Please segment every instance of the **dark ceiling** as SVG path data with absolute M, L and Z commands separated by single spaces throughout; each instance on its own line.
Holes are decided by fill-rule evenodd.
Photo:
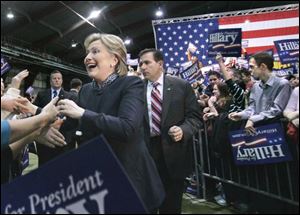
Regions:
M 165 12 L 164 18 L 171 18 L 205 14 L 221 12 L 242 10 L 298 3 L 298 1 L 191 1 L 105 1 L 66 1 L 62 2 L 56 1 L 1 1 L 1 53 L 4 42 L 10 43 L 16 46 L 26 48 L 31 50 L 49 54 L 65 61 L 79 66 L 83 68 L 83 59 L 86 54 L 82 45 L 85 37 L 91 33 L 100 31 L 107 33 L 115 34 L 123 38 L 128 37 L 132 39 L 133 43 L 127 47 L 129 53 L 135 58 L 140 50 L 155 46 L 152 24 L 152 20 L 155 20 L 154 12 L 156 8 L 161 7 Z M 105 8 L 97 19 L 93 21 L 94 27 L 84 21 L 80 16 L 87 17 L 92 9 L 98 9 Z M 8 20 L 6 14 L 10 9 L 15 15 L 14 20 Z M 80 44 L 75 48 L 71 48 L 70 44 L 73 40 Z

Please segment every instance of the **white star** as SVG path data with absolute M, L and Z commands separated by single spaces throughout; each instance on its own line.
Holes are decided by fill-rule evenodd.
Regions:
M 277 141 L 278 143 L 277 139 L 274 139 L 275 144 Z
M 189 28 L 193 27 L 189 24 L 188 27 Z
M 193 29 L 195 30 L 192 32 L 197 33 L 197 29 Z
M 168 53 L 165 53 L 165 56 L 168 56 Z
M 198 50 L 197 49 L 196 54 L 200 54 L 200 51 Z
M 200 42 L 197 40 L 194 42 L 197 44 Z
M 178 43 L 176 42 L 174 42 L 174 46 L 177 46 Z
M 186 34 L 188 32 L 185 30 L 184 29 L 183 34 Z
M 165 42 L 164 45 L 165 46 L 169 45 Z
M 192 38 L 194 37 L 191 35 L 189 35 L 190 40 Z
M 198 27 L 202 27 L 202 26 L 201 22 L 199 25 L 198 23 Z
M 279 138 L 279 141 L 282 141 L 282 138 Z
M 208 30 L 209 29 L 205 28 L 205 32 L 208 32 Z
M 203 37 L 203 34 L 198 35 L 201 37 Z
M 161 31 L 161 28 L 158 28 L 158 31 Z
M 181 26 L 179 26 L 176 28 L 180 30 L 181 28 Z
M 179 59 L 182 61 L 185 59 L 182 57 Z
M 166 36 L 166 32 L 163 32 L 163 36 Z
M 176 66 L 179 66 L 179 63 L 176 63 Z
M 203 54 L 202 59 L 206 59 L 206 56 L 204 55 Z
M 211 22 L 210 21 L 209 26 L 212 26 L 214 24 Z
M 178 52 L 175 52 L 174 55 L 177 56 L 178 56 Z
M 209 40 L 208 39 L 204 40 L 206 41 L 207 44 Z
M 167 30 L 171 30 L 171 27 L 168 27 Z
M 183 47 L 180 47 L 179 50 L 183 50 Z
M 158 49 L 162 52 L 163 50 L 163 48 Z
M 169 67 L 169 64 L 167 62 L 166 66 Z
M 172 32 L 174 36 L 175 35 L 178 33 L 175 31 Z
M 203 45 L 199 46 L 203 49 L 205 46 Z
M 162 38 L 160 36 L 159 41 L 162 41 Z
M 270 139 L 269 143 L 273 143 L 272 139 L 271 141 Z
M 174 58 L 170 58 L 170 61 L 174 61 Z
M 185 41 L 184 43 L 185 45 L 188 44 L 188 41 Z
M 173 48 L 171 47 L 170 46 L 169 51 L 173 51 Z
M 168 37 L 169 40 L 172 40 L 172 37 Z
M 209 59 L 208 64 L 212 64 L 212 61 L 210 60 Z
M 179 38 L 180 41 L 182 38 L 182 36 L 177 37 Z

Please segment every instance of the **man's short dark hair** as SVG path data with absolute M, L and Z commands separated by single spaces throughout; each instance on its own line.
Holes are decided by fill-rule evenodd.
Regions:
M 78 78 L 73 78 L 70 83 L 70 88 L 73 89 L 71 88 L 76 88 L 80 86 L 82 86 L 82 81 Z
M 218 72 L 210 70 L 207 75 L 208 75 L 208 77 L 212 75 L 216 76 L 219 80 L 221 78 L 221 74 Z
M 247 77 L 251 76 L 251 72 L 248 70 L 244 68 L 242 68 L 238 70 L 240 74 L 246 76 Z
M 148 48 L 150 49 L 145 49 L 140 52 L 139 54 L 139 58 L 141 58 L 141 56 L 147 53 L 152 52 L 153 54 L 154 60 L 157 62 L 161 60 L 162 61 L 164 61 L 162 52 L 158 50 L 153 48 Z
M 260 52 L 260 53 L 255 54 L 250 58 L 254 58 L 254 59 L 256 62 L 257 66 L 259 66 L 263 63 L 267 66 L 268 70 L 272 71 L 274 64 L 274 58 L 269 54 L 264 52 Z

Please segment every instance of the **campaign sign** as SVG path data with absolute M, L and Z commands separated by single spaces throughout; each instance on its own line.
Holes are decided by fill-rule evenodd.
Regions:
M 214 57 L 218 54 L 216 53 L 221 53 L 223 57 L 240 57 L 241 55 L 241 47 L 242 49 L 241 42 L 241 28 L 237 28 L 235 29 L 220 29 L 209 34 L 208 43 L 208 54 L 210 57 Z
M 271 124 L 263 126 L 256 127 L 256 135 L 251 136 L 246 134 L 244 129 L 242 130 L 233 131 L 229 133 L 232 150 L 236 166 L 237 165 L 251 165 L 273 163 L 277 163 L 292 160 L 292 158 L 286 142 L 284 136 L 283 130 L 280 124 Z
M 111 214 L 130 213 L 146 213 L 144 206 L 116 157 L 110 147 L 106 142 L 103 137 L 98 137 L 88 142 L 78 149 L 70 152 L 48 163 L 27 175 L 20 177 L 8 184 L 1 186 L 1 214 L 21 213 L 26 214 L 50 213 L 51 214 L 103 214 L 107 213 Z
M 2 55 L 1 56 L 1 76 L 5 73 L 10 70 L 11 66 L 10 65 Z
M 191 66 L 184 70 L 180 71 L 180 74 L 181 78 L 187 81 L 191 84 L 192 84 L 198 80 L 203 79 L 204 79 L 201 71 L 198 66 L 198 62 L 195 62 L 195 63 L 191 65 Z
M 299 60 L 299 39 L 290 39 L 286 40 L 274 41 L 281 63 L 291 63 L 298 62 Z

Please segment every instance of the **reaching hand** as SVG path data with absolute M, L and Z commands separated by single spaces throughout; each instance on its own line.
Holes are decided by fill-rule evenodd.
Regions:
M 29 71 L 26 69 L 22 71 L 12 78 L 11 85 L 11 87 L 18 89 L 19 89 L 22 82 L 29 74 Z
M 30 112 L 30 108 L 26 105 L 31 102 L 26 98 L 22 97 L 13 98 L 4 96 L 2 97 L 1 98 L 1 108 L 9 112 L 18 114 L 21 113 L 25 113 Z
M 234 121 L 239 121 L 243 118 L 242 117 L 239 113 L 235 112 L 231 113 L 228 115 L 228 118 Z
M 216 60 L 218 63 L 223 62 L 223 55 L 222 57 L 221 53 L 217 53 L 216 58 Z
M 53 99 L 43 108 L 43 109 L 41 113 L 41 114 L 45 114 L 48 122 L 53 122 L 56 118 L 56 117 L 58 114 L 59 113 L 57 107 L 55 105 L 59 98 L 57 97 Z
M 48 126 L 43 129 L 41 135 L 35 139 L 38 141 L 38 142 L 51 148 L 55 148 L 56 146 L 61 147 L 66 145 L 65 139 L 63 135 L 56 129 L 53 127 Z

